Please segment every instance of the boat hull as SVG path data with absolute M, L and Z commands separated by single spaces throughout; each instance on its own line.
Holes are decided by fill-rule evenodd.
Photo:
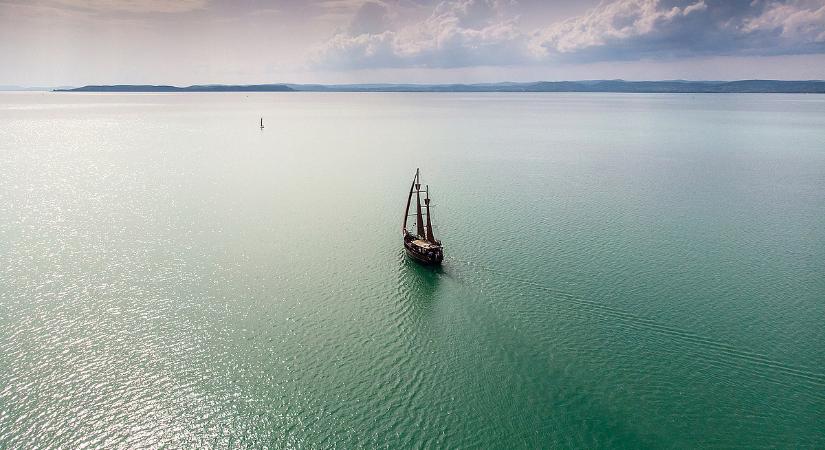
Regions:
M 412 259 L 419 263 L 426 265 L 439 265 L 443 260 L 443 247 L 439 244 L 426 242 L 422 245 L 420 240 L 408 234 L 404 237 L 404 246 L 406 254 Z
M 407 248 L 405 248 L 406 255 L 420 264 L 429 265 L 440 265 L 443 260 L 443 255 L 439 253 L 438 257 L 433 257 L 422 255 Z

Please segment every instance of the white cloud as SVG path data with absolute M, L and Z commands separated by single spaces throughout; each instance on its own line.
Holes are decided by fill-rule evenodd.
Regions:
M 706 3 L 702 0 L 695 3 L 686 7 L 682 11 L 684 15 L 687 15 L 693 12 L 706 10 L 708 8 L 707 7 Z
M 796 1 L 788 3 L 773 2 L 764 10 L 762 14 L 745 22 L 743 29 L 746 32 L 771 31 L 779 31 L 782 39 L 798 42 L 825 42 L 825 0 L 809 2 Z
M 516 1 L 496 0 L 443 0 L 433 6 L 429 13 L 407 23 L 399 22 L 398 0 L 376 0 L 363 3 L 351 16 L 350 26 L 340 31 L 317 48 L 312 57 L 313 66 L 340 69 L 396 67 L 469 67 L 491 65 L 529 65 L 552 62 L 584 62 L 673 58 L 721 55 L 765 55 L 825 53 L 825 0 L 607 0 L 577 16 L 553 23 L 531 32 L 520 27 Z M 352 6 L 351 0 L 334 0 Z
M 508 13 L 509 2 L 497 0 L 455 0 L 438 2 L 429 17 L 408 25 L 393 27 L 392 18 L 397 16 L 386 3 L 369 2 L 362 6 L 348 30 L 338 33 L 316 50 L 313 61 L 316 65 L 336 67 L 386 67 L 405 66 L 428 67 L 457 67 L 470 65 L 503 64 L 523 61 L 526 57 L 525 37 L 517 25 L 518 17 Z
M 675 19 L 704 11 L 707 7 L 703 0 L 690 4 L 682 8 L 675 6 L 669 8 L 661 6 L 661 0 L 620 0 L 610 3 L 604 3 L 582 15 L 557 23 L 537 32 L 531 41 L 531 48 L 537 55 L 547 56 L 553 53 L 571 53 L 593 47 L 603 46 L 609 43 L 650 34 L 667 25 Z

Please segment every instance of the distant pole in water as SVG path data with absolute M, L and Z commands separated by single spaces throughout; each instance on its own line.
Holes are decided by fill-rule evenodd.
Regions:
M 263 129 L 264 127 L 263 120 L 261 116 L 260 123 L 260 128 Z

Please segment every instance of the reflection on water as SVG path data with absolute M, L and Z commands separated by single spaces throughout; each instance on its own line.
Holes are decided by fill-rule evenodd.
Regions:
M 411 310 L 426 311 L 432 309 L 437 297 L 440 282 L 446 275 L 443 266 L 425 266 L 414 261 L 410 258 L 401 249 L 398 261 L 399 287 L 403 301 L 409 303 Z

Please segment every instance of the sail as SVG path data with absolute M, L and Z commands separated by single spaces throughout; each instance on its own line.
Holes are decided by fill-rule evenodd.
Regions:
M 435 243 L 436 242 L 432 230 L 431 216 L 430 209 L 430 199 L 428 193 L 428 185 L 427 187 L 427 194 L 425 199 L 426 211 L 426 240 L 430 242 Z
M 412 182 L 408 197 L 406 204 L 403 222 L 402 229 L 405 230 L 407 229 L 407 223 L 409 215 L 409 211 L 411 200 L 412 195 L 418 176 L 418 168 Z
M 423 221 L 421 205 L 420 196 L 420 183 L 415 186 L 419 188 L 416 190 L 417 202 L 416 218 L 417 220 L 417 234 L 422 237 L 424 237 L 425 233 Z

